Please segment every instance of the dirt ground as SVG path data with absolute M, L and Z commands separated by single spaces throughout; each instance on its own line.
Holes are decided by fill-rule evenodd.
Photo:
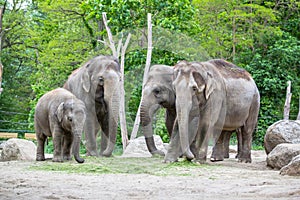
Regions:
M 239 163 L 234 159 L 234 155 L 229 159 L 222 162 L 214 163 L 210 162 L 204 167 L 195 167 L 175 168 L 174 174 L 160 175 L 153 175 L 146 173 L 135 174 L 133 173 L 114 173 L 94 174 L 90 173 L 80 174 L 58 171 L 31 170 L 31 166 L 37 165 L 37 162 L 12 161 L 8 162 L 0 162 L 0 200 L 11 199 L 181 199 L 220 199 L 224 200 L 229 199 L 287 199 L 300 200 L 300 177 L 279 176 L 279 171 L 272 170 L 266 167 L 266 157 L 263 151 L 253 151 L 252 156 L 253 162 L 250 164 Z M 160 158 L 153 161 L 149 158 L 140 163 L 149 162 L 159 162 L 159 166 L 168 164 L 161 164 Z M 180 171 L 185 170 L 184 174 L 178 175 L 175 170 Z M 120 160 L 128 158 L 115 157 L 114 160 Z M 52 164 L 51 160 L 46 162 Z M 121 168 L 125 166 L 118 166 Z

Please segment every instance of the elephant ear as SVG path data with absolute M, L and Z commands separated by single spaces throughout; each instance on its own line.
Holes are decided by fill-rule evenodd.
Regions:
M 207 77 L 205 91 L 205 95 L 206 101 L 212 93 L 215 88 L 215 85 L 213 79 L 213 75 L 209 72 L 207 72 Z
M 91 85 L 89 72 L 88 71 L 89 63 L 85 68 L 83 73 L 81 77 L 81 82 L 83 89 L 87 92 L 91 91 L 90 90 Z
M 57 117 L 59 122 L 61 123 L 63 119 L 64 104 L 66 103 L 62 102 L 58 107 L 55 114 L 56 114 Z

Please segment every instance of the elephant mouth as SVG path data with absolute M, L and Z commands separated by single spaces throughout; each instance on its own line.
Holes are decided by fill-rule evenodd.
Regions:
M 95 94 L 95 102 L 99 103 L 103 103 L 104 101 L 104 89 L 103 85 L 100 85 L 100 83 L 97 87 Z

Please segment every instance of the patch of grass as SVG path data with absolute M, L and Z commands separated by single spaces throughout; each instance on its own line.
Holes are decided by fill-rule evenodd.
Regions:
M 36 162 L 28 169 L 33 170 L 55 171 L 59 172 L 89 174 L 148 174 L 158 176 L 167 176 L 171 175 L 178 176 L 200 176 L 207 171 L 220 166 L 213 166 L 206 164 L 197 164 L 192 162 L 186 161 L 182 161 L 174 163 L 167 164 L 162 162 L 163 159 L 158 157 L 148 158 L 125 158 L 114 156 L 116 157 L 108 158 L 85 157 L 85 163 L 79 165 L 76 161 L 72 161 L 60 163 L 55 163 L 50 160 L 43 162 Z

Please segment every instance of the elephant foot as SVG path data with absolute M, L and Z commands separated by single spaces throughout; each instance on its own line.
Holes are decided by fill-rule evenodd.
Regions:
M 200 159 L 196 159 L 192 160 L 193 163 L 200 164 L 205 164 L 206 162 L 206 160 Z
M 227 159 L 230 157 L 229 154 L 229 152 L 228 154 L 226 153 L 225 155 L 224 153 L 224 158 Z
M 86 156 L 98 156 L 97 151 L 87 151 Z
M 63 160 L 72 160 L 72 156 L 70 155 L 64 155 L 63 158 Z
M 216 162 L 225 160 L 223 159 L 225 158 L 220 158 L 212 157 L 210 159 L 211 162 Z
M 44 155 L 38 155 L 40 154 L 36 155 L 36 161 L 45 161 L 46 160 Z
M 45 158 L 43 157 L 36 157 L 36 161 L 45 161 Z
M 245 163 L 251 163 L 252 162 L 251 158 L 238 158 L 238 162 Z
M 165 156 L 165 153 L 163 151 L 159 150 L 154 150 L 156 151 L 149 152 L 153 155 L 151 156 L 157 156 L 155 155 L 161 156 Z
M 104 151 L 101 153 L 100 152 L 100 156 L 107 157 L 111 157 L 112 156 L 112 152 L 106 150 Z
M 163 163 L 170 164 L 171 163 L 178 162 L 178 159 L 166 159 L 161 162 Z
M 247 151 L 243 152 L 239 152 L 237 156 L 238 158 L 238 162 L 247 163 L 251 163 L 252 161 L 251 157 L 251 153 Z
M 183 155 L 185 156 L 187 160 L 193 160 L 195 157 L 193 153 L 189 150 L 187 150 Z
M 55 162 L 63 162 L 63 159 L 59 157 L 53 157 L 52 161 Z

